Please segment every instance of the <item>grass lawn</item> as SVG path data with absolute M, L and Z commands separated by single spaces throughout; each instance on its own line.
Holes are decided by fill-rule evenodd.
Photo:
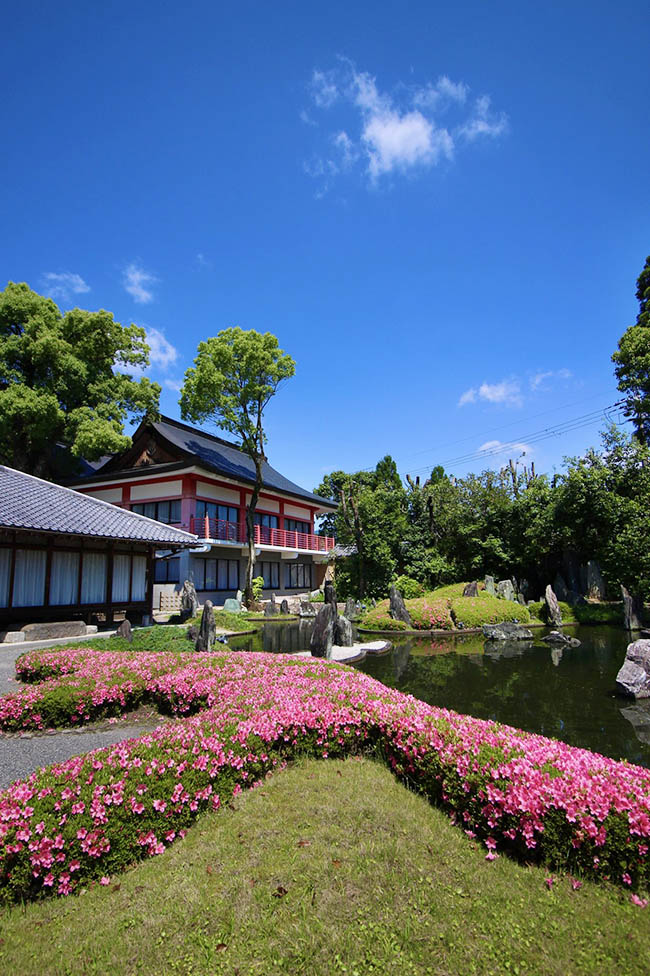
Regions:
M 66 645 L 69 649 L 82 648 L 110 651 L 157 651 L 172 650 L 189 651 L 194 646 L 188 641 L 187 630 L 190 625 L 200 626 L 200 614 L 197 618 L 191 619 L 181 626 L 170 624 L 157 624 L 152 627 L 133 629 L 133 641 L 130 645 L 124 638 L 116 636 L 97 638 L 80 638 L 77 642 Z M 247 633 L 258 627 L 247 614 L 236 614 L 223 611 L 215 611 L 217 633 L 222 631 Z
M 365 976 L 369 974 L 588 974 L 630 976 L 650 972 L 650 910 L 633 906 L 627 893 L 588 882 L 574 892 L 568 877 L 556 873 L 551 891 L 545 883 L 549 870 L 523 867 L 503 857 L 488 863 L 484 852 L 421 797 L 407 791 L 383 766 L 370 760 L 301 761 L 239 797 L 230 807 L 203 816 L 182 841 L 111 882 L 78 896 L 5 909 L 0 915 L 0 971 L 14 974 L 232 974 L 292 974 Z

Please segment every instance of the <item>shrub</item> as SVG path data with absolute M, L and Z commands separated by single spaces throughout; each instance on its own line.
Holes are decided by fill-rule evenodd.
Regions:
M 548 612 L 548 607 L 545 600 L 532 602 L 527 605 L 530 614 L 533 619 L 538 620 L 546 624 L 550 623 Z M 565 602 L 559 600 L 559 607 L 561 612 L 563 623 L 577 623 L 576 608 L 571 606 Z
M 484 624 L 491 624 L 505 622 L 516 622 L 525 623 L 530 621 L 530 615 L 528 609 L 519 603 L 495 598 L 487 594 L 476 597 L 458 597 L 451 600 L 451 611 L 453 619 L 457 625 L 462 623 L 464 629 L 480 627 Z
M 252 586 L 253 598 L 256 604 L 259 602 L 261 598 L 264 585 L 264 581 L 263 577 L 259 576 L 252 579 Z
M 152 654 L 146 667 L 143 655 L 61 649 L 22 657 L 21 670 L 36 677 L 41 671 L 60 676 L 9 697 L 24 699 L 22 710 L 34 717 L 51 687 L 70 688 L 73 702 L 81 673 L 96 692 L 121 668 L 115 691 L 126 696 L 136 677 L 144 695 L 181 718 L 150 733 L 43 769 L 0 793 L 0 900 L 7 902 L 55 893 L 66 895 L 98 879 L 103 883 L 138 859 L 162 853 L 205 809 L 214 809 L 297 754 L 326 758 L 373 749 L 385 758 L 396 774 L 448 810 L 458 824 L 485 842 L 491 860 L 496 849 L 637 890 L 650 884 L 650 770 L 601 756 L 551 739 L 435 707 L 386 687 L 361 672 L 323 661 L 265 654 Z
M 403 621 L 399 621 L 392 618 L 389 613 L 389 608 L 390 604 L 389 600 L 384 600 L 377 603 L 375 607 L 368 610 L 361 617 L 360 624 L 363 628 L 371 630 L 385 630 L 396 631 L 409 629 Z
M 425 586 L 417 580 L 407 576 L 403 575 L 396 578 L 394 582 L 395 586 L 402 596 L 404 600 L 413 599 L 424 596 L 425 592 Z
M 390 615 L 389 610 L 390 604 L 388 600 L 381 601 L 375 608 L 368 611 L 362 617 L 361 626 L 366 629 L 373 630 L 402 631 L 411 629 L 416 630 L 453 630 L 453 623 L 450 612 L 449 601 L 433 599 L 429 596 L 405 600 L 405 605 L 411 617 L 411 625 L 394 619 Z

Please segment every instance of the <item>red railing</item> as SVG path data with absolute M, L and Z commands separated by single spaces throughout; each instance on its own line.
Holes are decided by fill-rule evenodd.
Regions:
M 255 525 L 254 541 L 256 545 L 268 545 L 284 548 L 309 551 L 324 552 L 331 550 L 335 544 L 335 538 Z M 191 517 L 189 531 L 204 539 L 208 539 L 245 544 L 247 540 L 246 526 L 236 522 L 230 522 L 206 517 Z

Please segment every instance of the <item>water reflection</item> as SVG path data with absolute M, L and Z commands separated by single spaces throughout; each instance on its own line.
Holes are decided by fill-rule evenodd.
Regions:
M 369 658 L 355 666 L 391 687 L 396 687 L 427 702 L 553 737 L 612 756 L 650 767 L 650 703 L 628 703 L 614 694 L 616 674 L 624 658 L 628 640 L 624 631 L 609 627 L 579 629 L 580 648 L 552 648 L 534 641 L 484 642 L 480 634 L 432 638 L 392 637 L 394 649 L 386 655 Z M 312 623 L 308 620 L 285 624 L 267 624 L 257 634 L 229 641 L 234 649 L 293 652 L 308 649 Z

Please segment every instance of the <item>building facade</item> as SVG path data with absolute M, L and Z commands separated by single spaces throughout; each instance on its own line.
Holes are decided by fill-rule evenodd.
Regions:
M 193 580 L 201 602 L 208 598 L 218 605 L 243 588 L 248 554 L 246 514 L 255 478 L 253 462 L 237 446 L 185 424 L 163 417 L 158 423 L 144 422 L 134 434 L 131 449 L 114 457 L 93 473 L 71 484 L 76 490 L 197 535 L 200 545 L 181 554 L 159 549 L 155 565 L 154 607 L 171 609 L 185 579 Z M 263 488 L 258 501 L 255 519 L 256 576 L 262 576 L 266 593 L 284 595 L 308 592 L 321 584 L 335 540 L 315 533 L 315 518 L 336 509 L 335 503 L 305 490 L 265 463 L 263 467 Z
M 162 524 L 132 512 L 119 509 L 103 501 L 0 465 L 0 624 L 4 630 L 11 624 L 61 620 L 82 619 L 89 623 L 94 617 L 110 623 L 116 613 L 125 614 L 133 621 L 150 616 L 153 608 L 155 553 L 162 545 L 175 554 L 184 547 L 196 545 L 196 537 L 168 524 Z

